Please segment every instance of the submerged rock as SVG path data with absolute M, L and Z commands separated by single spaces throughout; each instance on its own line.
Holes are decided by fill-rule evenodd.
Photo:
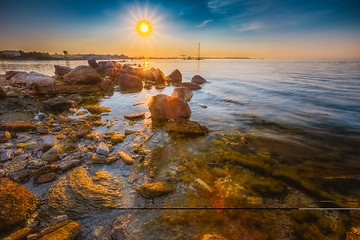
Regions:
M 142 81 L 139 77 L 127 74 L 121 74 L 117 79 L 117 84 L 118 82 L 121 91 L 126 92 L 137 92 L 141 91 L 143 87 L 143 83 Z
M 195 75 L 191 80 L 191 82 L 198 84 L 202 84 L 207 82 L 203 77 L 199 75 Z
M 86 169 L 82 167 L 78 167 L 66 175 L 60 178 L 59 181 L 51 186 L 47 200 L 50 213 L 57 215 L 67 215 L 70 217 L 79 217 L 90 216 L 96 212 L 102 212 L 106 209 L 117 208 L 122 206 L 122 196 L 121 191 L 122 185 L 118 179 L 111 176 L 110 173 L 103 171 L 96 172 L 94 177 L 90 177 L 87 173 Z
M 45 109 L 52 110 L 66 110 L 70 108 L 74 108 L 79 104 L 81 103 L 83 99 L 80 95 L 74 94 L 70 95 L 65 97 L 61 96 L 43 101 L 42 104 Z
M 100 114 L 106 112 L 111 112 L 111 108 L 110 107 L 106 107 L 95 105 L 90 105 L 83 107 L 88 110 L 91 114 Z
M 212 188 L 206 183 L 202 180 L 202 179 L 198 178 L 196 179 L 191 183 L 190 188 L 194 190 L 202 191 L 209 194 L 213 192 Z
M 165 130 L 168 132 L 172 133 L 176 133 L 188 135 L 205 135 L 209 133 L 209 129 L 207 127 L 196 122 L 184 119 L 172 119 L 168 121 Z
M 74 240 L 78 239 L 81 235 L 81 227 L 79 223 L 75 221 L 69 220 L 65 220 L 53 226 L 50 226 L 44 229 L 38 234 L 32 235 L 31 239 L 34 240 Z
M 25 220 L 28 215 L 32 213 L 35 209 L 37 204 L 37 200 L 35 196 L 30 193 L 27 189 L 12 181 L 6 178 L 0 178 L 0 230 L 4 230 L 16 225 Z
M 63 78 L 65 83 L 71 85 L 83 84 L 88 85 L 94 85 L 100 83 L 103 79 L 95 70 L 88 66 L 79 66 L 75 68 L 70 72 L 64 75 Z
M 185 101 L 190 101 L 191 97 L 192 99 L 193 93 L 189 88 L 185 87 L 176 87 L 176 89 L 175 87 L 171 96 L 174 97 L 181 99 Z
M 182 82 L 182 76 L 181 72 L 177 69 L 175 69 L 171 74 L 167 76 L 170 82 L 174 84 L 181 84 Z
M 160 196 L 171 192 L 175 190 L 175 186 L 172 184 L 164 182 L 157 182 L 153 183 L 145 183 L 140 186 L 136 187 L 136 191 L 142 196 L 146 198 L 152 198 Z
M 178 98 L 173 97 L 162 94 L 158 94 L 158 95 L 152 97 L 150 101 L 148 106 L 151 113 L 152 118 L 156 120 L 167 120 L 177 118 L 189 118 L 191 115 L 191 110 L 188 104 L 182 100 Z
M 39 124 L 33 122 L 21 121 L 14 121 L 12 122 L 0 122 L 0 130 L 5 131 L 22 132 L 35 131 Z
M 182 87 L 186 87 L 190 89 L 191 90 L 197 90 L 201 89 L 201 86 L 198 84 L 191 82 L 184 82 L 178 86 Z
M 125 140 L 126 136 L 122 134 L 115 134 L 111 136 L 111 142 L 114 146 L 115 145 L 119 143 L 121 143 Z

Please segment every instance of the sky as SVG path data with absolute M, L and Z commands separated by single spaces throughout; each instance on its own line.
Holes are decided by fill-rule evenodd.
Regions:
M 130 56 L 163 57 L 196 56 L 198 43 L 201 42 L 201 56 L 208 57 L 288 58 L 295 59 L 360 58 L 360 1 L 334 0 L 208 0 L 193 1 L 195 0 L 176 1 L 160 0 L 154 1 L 86 0 L 2 0 L 0 4 L 0 50 L 17 50 L 62 53 L 65 49 L 71 54 L 83 53 L 108 54 L 124 54 Z M 136 31 L 136 23 L 141 19 L 146 19 L 151 22 L 153 31 L 148 37 L 140 36 Z

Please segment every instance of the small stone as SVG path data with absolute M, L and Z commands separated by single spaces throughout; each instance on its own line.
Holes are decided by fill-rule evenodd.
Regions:
M 124 132 L 125 136 L 127 136 L 135 133 L 135 131 L 131 130 L 125 130 L 125 134 Z
M 98 154 L 106 157 L 109 156 L 110 152 L 109 147 L 106 143 L 102 142 L 98 145 L 96 152 Z
M 106 157 L 102 155 L 97 154 L 93 154 L 91 160 L 92 163 L 97 164 L 105 164 L 107 161 L 107 157 Z
M 33 150 L 39 147 L 39 145 L 36 140 L 32 139 L 34 140 L 31 140 L 25 143 L 23 147 L 25 148 L 23 149 L 29 150 Z
M 41 156 L 41 159 L 48 162 L 52 162 L 57 160 L 61 152 L 60 148 L 57 146 L 55 146 L 51 148 Z
M 50 132 L 50 128 L 47 126 L 38 126 L 36 129 L 37 133 L 42 134 L 48 134 Z
M 111 112 L 111 108 L 109 107 L 105 107 L 94 105 L 91 105 L 83 107 L 88 110 L 90 113 L 95 114 L 100 114 L 106 112 Z
M 3 150 L 0 157 L 0 161 L 7 161 L 13 158 L 14 157 L 14 153 L 13 150 L 9 149 L 4 149 L 6 150 Z
M 28 167 L 31 169 L 37 169 L 47 164 L 47 162 L 43 160 L 39 159 L 35 160 L 33 160 L 29 161 L 29 163 Z
M 81 116 L 87 114 L 88 112 L 83 110 L 76 113 L 77 116 Z
M 81 163 L 81 159 L 75 158 L 73 156 L 69 156 L 62 159 L 62 160 L 59 165 L 62 172 L 63 172 L 76 166 L 80 164 Z
M 106 159 L 106 164 L 109 165 L 117 161 L 119 159 L 117 157 L 113 156 L 109 157 Z
M 126 137 L 125 135 L 119 134 L 113 134 L 115 135 L 111 136 L 111 142 L 114 146 L 115 145 L 119 143 L 122 143 Z
M 152 198 L 160 196 L 166 194 L 175 190 L 175 186 L 171 184 L 163 182 L 157 182 L 153 183 L 145 183 L 140 186 L 136 187 L 136 191 L 142 196 L 146 198 Z
M 22 143 L 24 143 L 30 140 L 31 138 L 32 140 L 31 136 L 30 136 L 26 134 L 20 134 L 22 135 L 18 135 L 17 142 Z
M 29 172 L 25 169 L 17 171 L 13 172 L 10 172 L 9 175 L 11 178 L 12 179 L 17 182 L 25 182 L 29 180 Z
M 145 118 L 145 113 L 134 113 L 132 114 L 128 114 L 124 116 L 124 118 L 129 120 L 134 121 L 141 120 Z
M 42 175 L 36 179 L 36 182 L 34 178 L 34 184 L 41 184 L 53 181 L 54 179 L 55 181 L 56 175 L 56 174 L 52 172 L 48 173 L 47 173 L 43 175 Z
M 52 135 L 48 135 L 44 137 L 43 136 L 42 150 L 45 152 L 49 150 L 51 148 L 57 144 L 56 137 Z
M 14 162 L 18 162 L 23 161 L 31 157 L 31 154 L 29 153 L 25 154 L 23 154 L 15 157 L 11 160 Z
M 4 143 L 8 142 L 11 138 L 11 136 L 10 132 L 6 131 L 2 132 L 0 132 L 0 143 Z
M 106 123 L 98 121 L 96 121 L 91 124 L 95 127 L 96 127 L 108 125 Z
M 120 157 L 125 163 L 125 164 L 130 165 L 134 164 L 135 160 L 130 156 L 124 152 L 120 152 L 118 153 Z

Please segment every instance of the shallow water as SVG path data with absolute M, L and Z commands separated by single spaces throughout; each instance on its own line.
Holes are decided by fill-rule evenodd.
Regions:
M 152 126 L 151 119 L 147 119 L 130 124 L 123 116 L 128 113 L 149 112 L 145 102 L 152 96 L 160 93 L 171 95 L 173 88 L 144 90 L 139 93 L 123 94 L 118 91 L 100 100 L 100 105 L 112 108 L 111 114 L 102 116 L 102 121 L 114 121 L 114 127 L 97 127 L 95 131 L 113 131 L 122 133 L 126 130 L 142 130 L 145 137 L 151 137 L 145 147 L 152 150 L 160 146 L 165 146 L 162 156 L 161 169 L 155 180 L 163 180 L 169 170 L 173 170 L 180 166 L 187 166 L 187 172 L 181 176 L 183 180 L 175 193 L 152 203 L 139 199 L 133 191 L 129 194 L 136 199 L 129 202 L 131 206 L 142 207 L 146 206 L 155 207 L 213 207 L 219 204 L 223 207 L 291 207 L 328 206 L 323 203 L 313 205 L 309 202 L 316 200 L 343 201 L 345 207 L 350 207 L 345 202 L 350 199 L 358 200 L 360 193 L 360 149 L 360 61 L 297 61 L 263 60 L 204 60 L 200 61 L 168 60 L 150 60 L 150 67 L 159 68 L 167 75 L 177 68 L 183 73 L 183 81 L 190 81 L 193 75 L 199 74 L 209 81 L 202 85 L 202 90 L 194 91 L 194 95 L 189 103 L 192 111 L 191 119 L 207 126 L 215 132 L 204 138 L 188 139 L 169 138 L 165 133 Z M 73 66 L 87 65 L 87 61 L 0 61 L 0 75 L 9 70 L 36 71 L 53 76 L 53 64 Z M 109 166 L 91 168 L 90 172 L 103 169 L 125 179 L 136 174 L 135 184 L 150 180 L 143 171 L 116 163 Z M 212 196 L 187 196 L 187 182 L 199 177 L 218 190 Z M 135 217 L 137 223 L 132 226 L 134 239 L 141 239 L 136 232 L 146 235 L 141 227 L 144 222 L 151 222 L 158 218 L 163 221 L 173 214 L 147 214 Z M 114 149 L 131 152 L 134 143 L 141 144 L 145 138 L 132 135 Z M 198 219 L 199 228 L 188 231 L 198 232 L 200 228 L 207 225 L 206 214 L 193 213 Z M 102 223 L 109 220 L 100 215 L 91 220 L 83 220 L 82 224 L 92 226 L 94 221 Z M 242 219 L 236 221 L 230 212 L 218 220 L 230 224 Z M 27 184 L 32 192 L 46 195 L 47 186 L 34 188 Z M 263 189 L 267 182 L 272 186 L 281 186 L 284 182 L 290 189 Z M 264 213 L 266 220 L 270 222 L 275 215 L 271 211 Z M 182 213 L 173 216 L 172 221 L 183 221 Z M 225 176 L 219 177 L 215 168 L 221 168 Z M 151 227 L 153 232 L 149 239 L 156 239 L 156 231 Z M 248 143 L 241 143 L 241 135 L 245 135 Z M 281 213 L 281 219 L 286 222 L 288 214 Z M 283 238 L 285 233 L 277 233 L 274 236 Z M 256 221 L 260 221 L 262 214 L 256 214 Z M 281 221 L 275 232 L 282 228 Z M 139 60 L 133 63 L 143 63 Z

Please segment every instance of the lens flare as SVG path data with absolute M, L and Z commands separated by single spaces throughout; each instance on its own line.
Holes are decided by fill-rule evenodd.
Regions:
M 140 19 L 142 20 L 138 21 L 136 29 L 140 36 L 144 36 L 147 37 L 152 31 L 152 27 L 150 22 L 144 19 Z

